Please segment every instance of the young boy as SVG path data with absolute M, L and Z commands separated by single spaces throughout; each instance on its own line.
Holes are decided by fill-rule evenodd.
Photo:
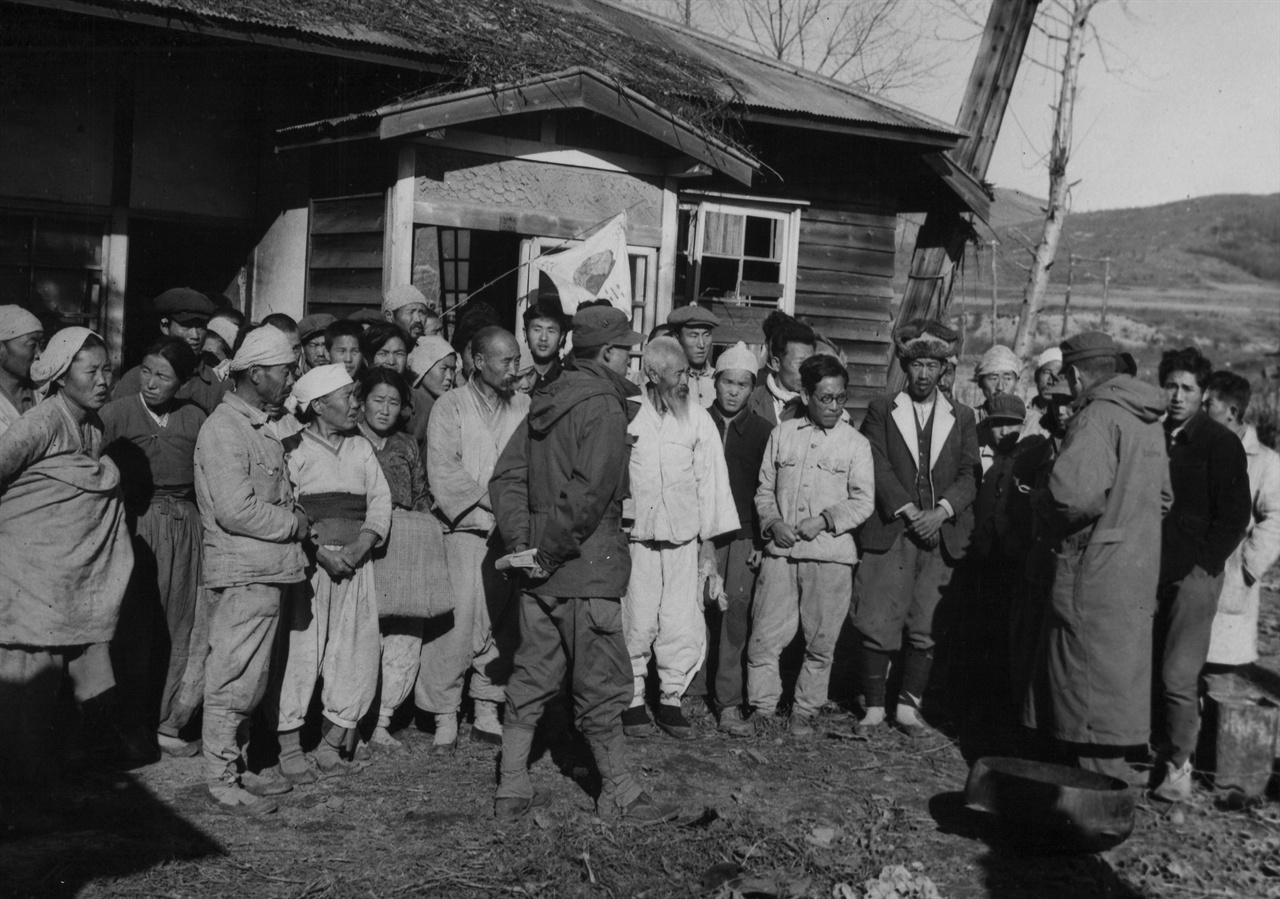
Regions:
M 805 640 L 805 656 L 795 689 L 795 702 L 789 725 L 793 737 L 813 736 L 815 719 L 827 696 L 834 647 L 849 608 L 853 575 L 858 556 L 852 533 L 874 510 L 874 465 L 869 442 L 850 425 L 846 411 L 848 376 L 845 367 L 834 357 L 816 354 L 799 365 L 804 415 L 781 423 L 769 436 L 755 499 L 762 534 L 767 540 L 752 616 L 753 633 L 748 644 L 748 700 L 757 722 L 765 723 L 775 713 L 782 691 L 778 657 L 802 627 Z

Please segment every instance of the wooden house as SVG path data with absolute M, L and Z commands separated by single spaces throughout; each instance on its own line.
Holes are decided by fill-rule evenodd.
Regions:
M 701 302 L 726 321 L 716 340 L 760 342 L 759 323 L 772 307 L 797 314 L 839 347 L 848 358 L 855 410 L 883 389 L 889 353 L 897 216 L 939 208 L 982 212 L 984 190 L 950 165 L 945 153 L 963 137 L 951 127 L 849 87 L 604 0 L 368 0 L 334 18 L 335 4 L 304 0 L 235 4 L 230 13 L 211 0 L 26 0 L 2 3 L 0 109 L 7 125 L 0 136 L 0 291 L 51 315 L 103 327 L 118 360 L 128 361 L 154 332 L 145 318 L 147 301 L 166 287 L 186 284 L 227 294 L 255 320 L 271 312 L 349 311 L 377 305 L 386 286 L 413 282 L 446 310 L 474 293 L 513 327 L 528 295 L 549 286 L 527 262 L 569 244 L 625 209 L 636 327 L 647 331 L 679 304 Z

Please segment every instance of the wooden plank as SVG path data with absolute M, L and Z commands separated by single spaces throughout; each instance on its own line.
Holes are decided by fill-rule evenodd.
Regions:
M 417 147 L 412 144 L 404 144 L 399 149 L 397 164 L 397 179 L 387 196 L 386 204 L 388 225 L 385 230 L 383 248 L 385 263 L 382 275 L 384 291 L 394 286 L 410 284 L 412 277 L 415 186 Z
M 349 270 L 345 271 L 320 269 L 311 272 L 308 294 L 309 309 L 311 304 L 376 305 L 382 302 L 381 269 Z
M 599 222 L 591 219 L 575 219 L 519 210 L 512 207 L 487 206 L 451 200 L 434 199 L 416 201 L 414 205 L 414 223 L 445 227 L 504 232 L 564 239 L 572 239 Z M 629 245 L 643 247 L 662 247 L 662 227 L 642 226 L 629 222 L 627 228 L 627 241 Z
M 375 232 L 355 232 L 337 234 L 313 235 L 309 267 L 313 269 L 343 269 L 360 268 L 381 269 L 383 265 L 383 235 Z
M 850 388 L 875 388 L 883 390 L 886 374 L 882 366 L 855 364 L 851 363 L 847 366 L 848 370 Z
M 857 273 L 827 271 L 816 269 L 797 268 L 797 294 L 806 293 L 841 294 L 847 293 L 866 294 L 879 294 L 883 291 L 889 291 L 890 297 L 892 289 L 886 278 Z
M 338 200 L 314 200 L 311 218 L 311 234 L 319 234 L 367 232 L 381 233 L 384 228 L 385 202 L 382 195 Z
M 799 318 L 831 340 L 840 340 L 888 343 L 892 341 L 892 328 L 889 322 L 874 322 L 851 319 L 827 318 L 805 315 L 800 315 Z
M 858 247 L 892 253 L 896 251 L 896 228 L 886 226 L 858 225 L 802 220 L 800 231 L 800 241 L 802 245 L 807 244 L 853 248 Z
M 851 209 L 836 209 L 812 206 L 804 209 L 802 213 L 804 221 L 892 228 L 896 228 L 896 216 L 873 209 L 866 209 L 855 211 Z
M 889 279 L 893 277 L 895 270 L 895 253 L 857 248 L 822 246 L 801 243 L 799 252 L 798 269 L 822 270 L 876 275 Z
M 798 293 L 795 306 L 796 314 L 808 314 L 876 321 L 889 321 L 892 316 L 891 305 L 893 297 L 882 295 L 870 295 L 858 293 L 822 294 Z

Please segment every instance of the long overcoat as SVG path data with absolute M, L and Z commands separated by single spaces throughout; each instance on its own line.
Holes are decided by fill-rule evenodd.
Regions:
M 1158 422 L 1166 406 L 1164 394 L 1156 387 L 1122 374 L 1093 386 L 1081 396 L 1046 488 L 1032 496 L 1033 510 L 1056 536 L 1053 579 L 1047 620 L 1038 651 L 1036 671 L 1024 708 L 1024 723 L 1072 743 L 1124 746 L 1146 743 L 1149 737 L 1153 623 L 1160 566 L 1161 520 L 1172 501 L 1163 431 Z

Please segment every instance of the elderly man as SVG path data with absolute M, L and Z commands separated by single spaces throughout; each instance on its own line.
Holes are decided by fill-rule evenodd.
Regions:
M 0 306 L 0 434 L 4 433 L 20 416 L 35 405 L 35 397 L 30 378 L 31 366 L 38 356 L 43 330 L 41 322 L 27 310 L 15 305 Z
M 855 577 L 852 619 L 862 644 L 860 683 L 866 714 L 858 726 L 863 734 L 886 723 L 887 677 L 892 657 L 902 650 L 902 674 L 896 714 L 897 728 L 913 738 L 928 734 L 919 712 L 932 665 L 934 615 L 944 592 L 949 588 L 955 565 L 965 554 L 973 523 L 971 506 L 976 495 L 979 470 L 977 434 L 972 410 L 947 400 L 936 387 L 947 358 L 954 353 L 958 334 L 937 321 L 915 320 L 895 333 L 896 354 L 908 380 L 905 391 L 872 400 L 862 427 L 875 461 L 876 510 L 867 520 L 862 533 L 863 559 Z
M 1211 363 L 1194 347 L 1164 352 L 1158 372 L 1168 403 L 1164 426 L 1174 502 L 1164 523 L 1155 636 L 1155 646 L 1160 667 L 1159 687 L 1168 739 L 1161 752 L 1166 774 L 1154 795 L 1169 801 L 1189 800 L 1192 790 L 1190 759 L 1199 737 L 1199 678 L 1207 658 L 1212 625 L 1228 559 L 1243 539 L 1250 520 L 1251 501 L 1246 453 L 1240 440 L 1229 429 L 1213 420 L 1203 408 L 1204 389 L 1212 372 Z
M 553 297 L 545 297 L 530 305 L 523 316 L 525 342 L 532 356 L 534 369 L 537 373 L 534 387 L 540 387 L 554 380 L 562 370 L 560 358 L 568 332 L 567 321 L 559 300 Z
M 326 330 L 337 318 L 327 313 L 316 313 L 304 316 L 298 324 L 299 339 L 302 347 L 302 358 L 299 366 L 300 374 L 322 365 L 329 364 L 328 350 L 325 342 Z
M 1048 609 L 1022 720 L 1054 737 L 1081 767 L 1133 782 L 1137 775 L 1124 759 L 1128 747 L 1146 744 L 1150 733 L 1152 632 L 1159 572 L 1161 520 L 1172 499 L 1160 419 L 1166 403 L 1159 389 L 1117 371 L 1118 350 L 1107 333 L 1087 331 L 1063 342 L 1063 374 L 1076 398 L 1076 413 L 1069 423 L 1046 487 L 1031 494 L 1031 504 L 1039 525 L 1052 539 L 1054 571 Z
M 502 553 L 488 487 L 501 452 L 527 413 L 530 398 L 514 391 L 520 348 L 515 336 L 498 326 L 479 329 L 470 340 L 474 371 L 468 382 L 435 400 L 427 431 L 427 473 L 435 508 L 444 525 L 446 557 L 456 598 L 451 627 L 423 642 L 422 661 L 416 692 L 418 707 L 435 715 L 436 730 L 433 742 L 438 751 L 453 750 L 457 740 L 457 722 L 467 670 L 472 669 L 470 692 L 475 706 L 472 740 L 500 745 L 503 736 L 498 714 L 513 651 L 517 622 L 511 606 L 511 583 L 495 570 L 494 563 Z
M 637 823 L 654 823 L 674 817 L 676 808 L 655 804 L 640 786 L 629 761 L 619 717 L 633 695 L 619 605 L 632 567 L 626 554 L 616 551 L 625 538 L 621 530 L 622 504 L 627 491 L 627 422 L 637 409 L 628 399 L 638 391 L 626 378 L 630 347 L 641 341 L 624 312 L 611 307 L 587 307 L 575 314 L 572 358 L 558 378 L 534 394 L 530 413 L 498 460 L 490 487 L 496 518 L 509 550 L 532 554 L 532 567 L 525 569 L 520 608 L 520 640 L 506 694 L 508 704 L 494 814 L 500 818 L 516 817 L 546 802 L 546 797 L 535 793 L 527 770 L 535 729 L 548 704 L 561 694 L 569 676 L 578 727 L 591 747 L 602 782 L 597 807 L 602 816 L 619 816 Z
M 757 384 L 749 402 L 749 408 L 772 426 L 803 414 L 803 403 L 800 397 L 801 385 L 799 366 L 816 352 L 817 337 L 810 327 L 781 312 L 769 314 L 763 325 L 768 350 L 767 371 L 761 383 Z
M 301 430 L 293 416 L 282 417 L 284 401 L 293 387 L 296 367 L 294 352 L 286 335 L 265 325 L 248 333 L 231 365 L 233 388 L 206 421 L 196 442 L 194 462 L 195 486 L 204 534 L 203 583 L 209 603 L 209 653 L 206 664 L 203 729 L 206 782 L 214 804 L 229 813 L 257 815 L 276 811 L 276 803 L 246 790 L 238 770 L 250 716 L 265 694 L 284 587 L 303 580 L 305 561 L 300 542 L 309 532 L 309 520 L 296 506 L 285 463 L 285 443 Z
M 177 337 L 188 342 L 199 357 L 203 345 L 208 321 L 218 310 L 204 294 L 189 288 L 173 288 L 162 293 L 153 302 L 153 310 L 160 320 L 161 334 Z M 208 360 L 202 359 L 194 374 L 178 389 L 177 398 L 192 401 L 208 414 L 216 407 L 229 387 L 229 383 L 222 380 Z M 141 387 L 141 366 L 136 366 L 124 373 L 112 389 L 112 399 L 139 394 Z
M 385 292 L 382 307 L 383 318 L 387 321 L 396 324 L 415 341 L 425 336 L 441 334 L 442 325 L 439 315 L 428 302 L 421 290 L 411 284 L 394 286 Z
M 691 726 L 681 711 L 682 696 L 704 660 L 706 633 L 698 594 L 699 542 L 738 530 L 739 523 L 718 432 L 706 410 L 690 401 L 687 383 L 688 361 L 679 343 L 672 337 L 657 337 L 644 348 L 643 365 L 647 383 L 638 412 L 627 429 L 634 441 L 629 465 L 634 521 L 630 537 L 632 577 L 623 606 L 625 628 L 634 681 L 634 697 L 622 719 L 627 735 L 646 736 L 652 726 L 645 704 L 645 679 L 651 654 L 656 658 L 660 687 L 657 721 L 664 731 L 679 739 L 691 737 Z M 714 546 L 706 541 L 703 551 L 714 565 Z
M 1233 372 L 1219 371 L 1210 376 L 1205 389 L 1205 409 L 1212 419 L 1232 431 L 1241 441 L 1246 454 L 1251 498 L 1251 517 L 1245 537 L 1226 563 L 1223 586 L 1217 604 L 1207 661 L 1218 670 L 1250 663 L 1258 659 L 1257 634 L 1261 595 L 1261 579 L 1280 556 L 1280 454 L 1260 443 L 1255 427 L 1243 422 L 1251 397 L 1251 388 L 1248 380 Z
M 712 332 L 720 323 L 719 319 L 708 310 L 695 305 L 686 305 L 673 310 L 667 317 L 667 324 L 671 333 L 679 342 L 689 365 L 689 392 L 692 399 L 703 408 L 710 408 L 716 397 L 714 370 L 710 360 L 713 347 Z

